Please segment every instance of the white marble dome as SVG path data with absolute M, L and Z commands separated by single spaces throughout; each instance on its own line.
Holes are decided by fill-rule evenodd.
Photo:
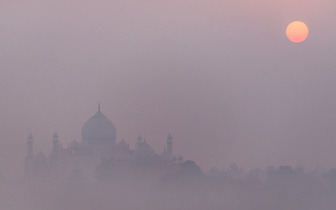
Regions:
M 82 142 L 87 143 L 91 145 L 105 145 L 111 143 L 115 143 L 116 137 L 116 129 L 114 125 L 106 116 L 101 113 L 100 108 L 97 113 L 92 117 L 83 125 L 81 134 L 82 136 Z

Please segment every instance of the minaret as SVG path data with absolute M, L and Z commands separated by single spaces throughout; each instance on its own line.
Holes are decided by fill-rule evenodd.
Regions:
M 177 160 L 178 164 L 182 164 L 183 162 L 183 158 L 180 154 Z
M 29 158 L 33 158 L 33 138 L 31 134 L 28 136 L 27 145 L 27 154 L 26 159 Z
M 60 148 L 58 137 L 58 134 L 55 132 L 53 135 L 53 145 L 52 156 L 54 157 L 58 157 Z
M 167 137 L 167 153 L 170 155 L 172 155 L 172 136 L 170 133 Z
M 25 175 L 27 176 L 31 176 L 33 173 L 34 162 L 33 151 L 33 138 L 31 134 L 29 134 L 27 142 L 27 155 L 25 159 Z

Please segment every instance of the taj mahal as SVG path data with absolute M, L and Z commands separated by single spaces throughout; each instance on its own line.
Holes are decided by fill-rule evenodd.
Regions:
M 84 124 L 81 131 L 81 142 L 74 140 L 66 147 L 63 147 L 56 132 L 54 133 L 51 141 L 52 149 L 48 157 L 41 151 L 34 155 L 33 148 L 33 137 L 30 133 L 27 140 L 27 154 L 25 160 L 25 177 L 35 179 L 41 179 L 45 178 L 56 179 L 66 179 L 78 173 L 87 180 L 91 181 L 95 179 L 95 174 L 96 168 L 104 162 L 109 161 L 120 168 L 132 168 L 145 164 L 160 168 L 173 168 L 184 161 L 182 156 L 177 157 L 173 155 L 173 143 L 171 133 L 167 137 L 166 144 L 162 153 L 157 154 L 141 135 L 137 137 L 135 145 L 132 150 L 128 143 L 124 140 L 116 142 L 117 131 L 115 125 L 101 112 L 100 103 L 97 112 L 87 121 Z

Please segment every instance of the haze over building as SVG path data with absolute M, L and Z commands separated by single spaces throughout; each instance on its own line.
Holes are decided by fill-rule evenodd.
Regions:
M 131 169 L 137 167 L 137 165 L 149 165 L 160 168 L 161 172 L 161 176 L 172 168 L 183 162 L 182 156 L 177 157 L 173 155 L 173 139 L 171 134 L 167 135 L 167 140 L 163 152 L 158 155 L 146 141 L 146 139 L 140 135 L 136 139 L 134 149 L 131 149 L 128 143 L 124 140 L 116 142 L 117 131 L 115 126 L 102 112 L 99 104 L 97 113 L 84 123 L 81 133 L 83 138 L 80 142 L 73 140 L 68 146 L 63 146 L 56 131 L 51 142 L 52 146 L 52 150 L 48 158 L 41 150 L 34 156 L 33 149 L 33 137 L 30 133 L 27 140 L 27 155 L 25 159 L 25 174 L 26 178 L 39 180 L 44 179 L 49 179 L 66 180 L 75 175 L 82 177 L 87 181 L 94 182 L 97 174 L 95 174 L 97 167 L 107 161 L 113 161 L 117 166 L 114 170 L 120 171 L 120 173 L 125 175 L 131 171 L 125 171 L 125 168 Z
M 336 126 L 334 118 L 336 103 L 335 88 L 335 41 L 336 28 L 332 21 L 336 19 L 335 0 L 289 0 L 277 1 L 255 0 L 219 1 L 215 0 L 203 1 L 179 0 L 160 1 L 142 0 L 131 1 L 117 0 L 50 1 L 42 0 L 25 1 L 17 0 L 2 0 L 1 4 L 0 21 L 0 104 L 2 108 L 0 114 L 0 166 L 5 177 L 15 177 L 24 173 L 22 162 L 26 155 L 26 146 L 23 142 L 29 133 L 33 133 L 35 153 L 41 149 L 48 157 L 52 135 L 56 130 L 65 148 L 75 137 L 79 142 L 82 124 L 101 99 L 104 105 L 104 114 L 110 117 L 118 127 L 118 142 L 124 138 L 132 145 L 130 141 L 140 134 L 145 135 L 154 151 L 161 151 L 165 135 L 170 131 L 180 144 L 173 149 L 185 158 L 194 160 L 207 172 L 214 166 L 225 167 L 234 162 L 247 168 L 264 167 L 271 165 L 305 165 L 311 168 L 318 166 L 329 168 L 334 167 Z M 302 20 L 307 24 L 311 32 L 307 40 L 299 46 L 289 42 L 285 35 L 286 26 L 293 20 Z

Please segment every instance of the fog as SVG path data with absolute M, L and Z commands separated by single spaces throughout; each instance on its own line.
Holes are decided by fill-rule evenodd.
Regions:
M 52 209 L 115 209 L 210 209 L 226 209 L 230 210 L 237 209 L 273 209 L 277 210 L 288 209 L 308 210 L 319 209 L 334 209 L 336 204 L 334 199 L 335 195 L 335 169 L 326 172 L 318 171 L 307 171 L 303 168 L 293 168 L 289 166 L 281 166 L 277 168 L 270 166 L 265 169 L 255 169 L 245 172 L 239 166 L 232 164 L 226 169 L 221 170 L 213 168 L 210 174 L 205 175 L 190 161 L 185 161 L 175 173 L 166 174 L 159 179 L 155 179 L 140 175 L 140 171 L 131 175 L 119 177 L 114 173 L 105 178 L 100 177 L 96 183 L 87 183 L 83 179 L 73 178 L 62 184 L 49 181 L 25 181 L 13 183 L 1 181 L 1 208 L 6 209 Z M 147 170 L 148 174 L 155 171 Z
M 168 208 L 197 208 L 262 209 L 271 206 L 275 209 L 309 209 L 335 206 L 331 198 L 334 192 L 332 183 L 326 174 L 335 168 L 336 127 L 335 62 L 335 2 L 331 0 L 286 0 L 282 1 L 212 0 L 205 1 L 177 0 L 163 1 L 145 0 L 127 1 L 25 0 L 0 0 L 0 165 L 3 189 L 2 194 L 3 205 L 11 209 L 30 209 L 63 209 L 78 208 L 76 199 L 83 201 L 81 208 L 92 209 L 94 204 L 108 206 L 115 202 L 121 205 L 118 209 L 128 209 L 137 205 L 150 210 L 164 205 Z M 48 182 L 32 191 L 24 179 L 24 168 L 28 134 L 34 135 L 34 155 L 41 151 L 48 157 L 52 150 L 53 132 L 57 132 L 64 148 L 74 140 L 82 141 L 81 130 L 83 125 L 97 110 L 99 101 L 103 112 L 114 124 L 117 131 L 116 143 L 126 140 L 132 150 L 140 133 L 158 155 L 164 150 L 168 133 L 173 135 L 174 155 L 182 155 L 185 160 L 192 160 L 201 168 L 207 181 L 196 181 L 204 184 L 197 190 L 191 190 L 187 187 L 179 190 L 167 188 L 161 179 L 163 175 L 140 196 L 133 184 L 120 193 L 122 186 L 101 188 L 97 181 L 86 183 L 81 187 L 94 189 L 86 194 L 60 186 L 53 191 L 55 185 Z M 298 44 L 291 43 L 285 36 L 286 25 L 295 20 L 305 21 L 311 32 L 305 42 Z M 253 181 L 251 185 L 248 174 L 256 168 L 266 172 L 269 165 L 277 170 L 282 166 L 290 166 L 294 172 L 289 178 L 271 178 L 267 176 L 260 182 Z M 238 181 L 227 181 L 227 171 L 233 162 L 245 170 Z M 26 206 L 25 200 L 38 199 L 45 195 L 46 203 L 34 202 Z M 210 173 L 214 166 L 221 169 L 216 176 Z M 69 205 L 57 205 L 62 201 L 70 199 Z M 296 169 L 304 166 L 305 171 L 299 173 Z M 114 199 L 103 199 L 107 193 Z M 89 202 L 86 197 L 91 197 L 97 202 Z M 178 199 L 177 205 L 167 201 Z M 157 203 L 143 202 L 147 199 Z M 258 193 L 249 192 L 256 188 Z M 298 185 L 296 179 L 303 180 Z

